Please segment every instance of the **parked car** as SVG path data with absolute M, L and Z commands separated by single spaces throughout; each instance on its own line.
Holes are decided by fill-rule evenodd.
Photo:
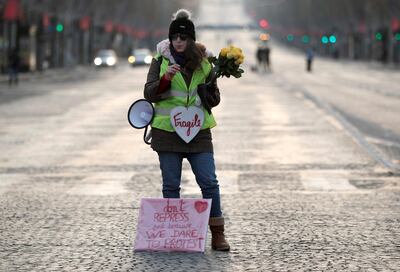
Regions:
M 150 50 L 146 48 L 142 48 L 138 49 L 134 49 L 128 59 L 128 61 L 132 66 L 141 65 L 150 65 L 153 57 L 152 58 L 152 54 Z
M 98 67 L 102 66 L 107 67 L 115 67 L 116 63 L 117 65 L 118 58 L 117 60 L 117 55 L 115 51 L 111 49 L 100 49 L 95 56 L 94 60 L 94 64 Z

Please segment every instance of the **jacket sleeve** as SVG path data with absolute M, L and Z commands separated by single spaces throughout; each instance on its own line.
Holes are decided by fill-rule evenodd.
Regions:
M 208 90 L 206 98 L 209 105 L 209 106 L 213 107 L 217 106 L 220 102 L 220 94 L 219 89 L 217 85 L 217 80 L 215 80 L 208 88 Z M 212 70 L 211 72 L 207 79 L 207 82 L 209 82 L 214 73 Z
M 153 58 L 152 62 L 149 69 L 147 76 L 147 80 L 144 87 L 144 95 L 145 99 L 152 103 L 159 102 L 162 98 L 161 99 L 161 94 L 168 89 L 169 89 L 170 83 L 165 84 L 165 80 L 161 79 L 160 78 L 160 68 L 162 60 L 162 58 L 157 59 Z M 160 87 L 160 82 L 163 80 L 163 85 L 162 83 Z

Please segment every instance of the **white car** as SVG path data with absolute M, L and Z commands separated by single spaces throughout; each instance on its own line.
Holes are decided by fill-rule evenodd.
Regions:
M 117 55 L 115 51 L 111 49 L 103 49 L 98 51 L 94 59 L 94 62 L 95 66 L 100 67 L 100 66 L 111 67 L 115 67 L 115 66 L 117 63 Z
M 153 56 L 150 50 L 146 48 L 139 48 L 141 49 L 137 49 L 133 50 L 131 56 L 129 56 L 128 61 L 132 66 L 141 65 L 150 65 L 152 61 Z

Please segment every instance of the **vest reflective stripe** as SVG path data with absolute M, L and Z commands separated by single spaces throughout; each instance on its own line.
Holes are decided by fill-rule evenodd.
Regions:
M 170 116 L 170 112 L 174 109 L 172 108 L 168 109 L 160 108 L 156 108 L 155 110 L 155 114 L 158 115 Z M 198 107 L 197 104 L 196 107 Z
M 155 110 L 155 114 L 158 115 L 166 115 L 170 116 L 170 113 L 172 109 L 164 109 L 156 108 Z
M 187 92 L 183 92 L 178 90 L 170 90 L 160 95 L 162 99 L 168 98 L 173 96 L 180 97 L 187 97 Z M 197 95 L 197 88 L 196 88 L 188 95 L 193 96 Z
M 197 93 L 197 86 L 205 81 L 211 71 L 211 64 L 206 60 L 202 60 L 201 67 L 193 72 L 192 79 L 189 87 L 187 85 L 180 71 L 176 74 L 171 82 L 171 90 L 168 91 L 161 96 L 162 100 L 154 104 L 155 114 L 152 124 L 152 127 L 172 132 L 174 131 L 170 121 L 170 111 L 177 106 L 200 106 L 204 113 L 204 121 L 202 129 L 211 128 L 217 125 L 216 124 L 214 117 L 205 110 L 201 105 L 201 101 Z M 160 69 L 160 79 L 165 73 L 169 64 L 169 60 L 163 57 Z

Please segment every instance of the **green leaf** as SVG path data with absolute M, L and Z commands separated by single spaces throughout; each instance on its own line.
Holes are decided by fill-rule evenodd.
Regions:
M 237 71 L 237 72 L 232 75 L 236 78 L 240 78 L 241 77 L 241 73 Z
M 217 58 L 214 56 L 212 57 L 208 57 L 208 61 L 213 64 L 216 62 Z

